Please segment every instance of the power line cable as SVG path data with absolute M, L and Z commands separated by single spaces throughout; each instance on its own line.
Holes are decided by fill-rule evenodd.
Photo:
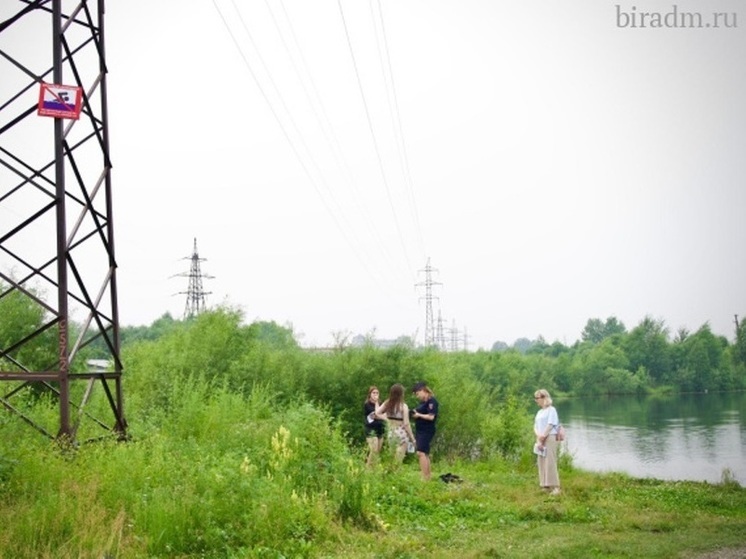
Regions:
M 243 62 L 274 118 L 278 124 L 283 135 L 290 146 L 303 171 L 311 183 L 324 206 L 348 244 L 352 248 L 354 254 L 368 274 L 379 286 L 382 292 L 388 294 L 380 285 L 376 277 L 371 271 L 366 261 L 355 248 L 355 244 L 350 239 L 347 233 L 320 190 L 318 184 L 309 170 L 301 155 L 262 85 L 225 17 L 216 0 L 211 0 L 226 30 L 238 52 Z
M 309 95 L 303 79 L 298 69 L 294 59 L 288 47 L 281 29 L 278 24 L 273 11 L 267 0 L 265 0 L 265 4 L 269 12 L 281 41 L 289 58 L 291 63 L 313 112 L 332 152 L 334 151 L 326 131 L 318 116 L 315 106 Z M 321 180 L 327 191 L 329 196 L 333 201 L 341 219 L 352 236 L 354 242 L 349 243 L 353 249 L 359 251 L 364 245 L 360 242 L 356 233 L 356 229 L 351 225 L 347 219 L 347 215 L 340 206 L 332 188 L 326 180 L 319 166 L 314 160 L 314 166 L 321 177 Z M 273 79 L 268 66 L 259 52 L 259 48 L 237 7 L 234 0 L 232 0 L 234 8 L 238 13 L 241 23 L 269 79 L 286 112 L 291 115 L 290 110 Z M 392 257 L 380 239 L 377 229 L 373 226 L 373 222 L 368 213 L 363 208 L 362 213 L 367 216 L 367 222 L 373 233 L 373 237 L 378 241 L 379 247 L 386 258 L 393 262 Z M 300 138 L 307 153 L 311 156 L 310 150 L 303 139 L 303 135 L 293 120 L 294 128 Z M 367 273 L 378 283 L 377 278 L 371 273 L 370 269 L 366 266 Z M 355 199 L 356 206 L 361 209 L 360 201 Z M 368 262 L 368 259 L 359 256 L 362 261 Z M 329 126 L 333 133 L 333 127 Z M 310 70 L 308 74 L 310 77 Z
M 331 199 L 335 200 L 321 170 L 295 120 L 288 106 L 273 77 L 273 75 L 265 61 L 255 40 L 234 0 L 230 0 L 243 29 L 251 44 L 272 88 L 294 131 L 301 145 L 318 176 L 321 183 L 325 188 Z M 341 216 L 343 216 L 341 209 L 337 208 Z
M 407 151 L 405 138 L 401 121 L 401 117 L 391 60 L 383 14 L 380 0 L 377 0 L 379 18 L 383 40 L 385 57 L 387 62 L 389 80 L 392 92 L 394 108 L 392 112 L 395 116 L 401 148 L 400 154 L 405 178 L 410 196 L 410 206 L 423 257 L 426 253 L 426 247 L 419 218 L 418 206 L 416 200 Z
M 340 0 L 338 0 L 338 5 L 345 34 L 362 101 L 378 164 L 384 186 L 398 235 L 403 251 L 406 263 L 412 277 L 414 276 L 407 248 L 392 198 L 377 139 L 373 125 L 369 109 L 352 44 L 342 5 Z
M 279 126 L 281 131 L 291 148 L 302 169 L 316 191 L 325 208 L 335 222 L 338 228 L 347 239 L 346 234 L 337 217 L 330 207 L 313 176 L 310 172 L 306 164 L 272 103 L 230 27 L 216 0 L 211 0 L 227 32 L 238 51 L 243 62 L 269 109 Z
M 388 262 L 393 263 L 393 258 L 384 244 L 366 205 L 360 201 L 362 197 L 357 183 L 342 150 L 338 139 L 327 113 L 323 102 L 299 43 L 291 20 L 282 0 L 279 0 L 285 19 L 305 73 L 300 71 L 282 30 L 268 0 L 264 0 L 278 34 L 312 111 L 340 171 L 346 175 L 352 188 L 353 198 L 356 207 L 363 216 L 365 223 L 382 254 Z M 309 91 L 304 74 L 310 83 L 314 96 Z M 321 110 L 321 115 L 316 107 L 317 103 Z

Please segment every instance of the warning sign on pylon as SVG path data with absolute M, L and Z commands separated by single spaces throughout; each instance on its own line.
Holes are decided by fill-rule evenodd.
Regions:
M 39 96 L 38 113 L 39 116 L 49 116 L 61 118 L 67 118 L 76 120 L 79 118 L 82 101 L 82 88 L 80 87 L 42 83 Z

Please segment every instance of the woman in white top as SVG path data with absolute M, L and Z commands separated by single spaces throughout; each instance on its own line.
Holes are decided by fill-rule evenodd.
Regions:
M 389 396 L 376 411 L 376 416 L 386 420 L 388 423 L 388 429 L 389 441 L 394 449 L 397 462 L 402 462 L 406 454 L 409 443 L 414 443 L 415 438 L 410 424 L 409 415 L 409 409 L 404 399 L 404 387 L 398 383 L 391 386 Z
M 558 454 L 557 430 L 559 426 L 558 414 L 552 403 L 551 397 L 548 391 L 543 388 L 535 392 L 534 397 L 535 401 L 540 408 L 535 417 L 534 426 L 534 433 L 536 437 L 537 461 L 540 485 L 542 489 L 555 495 L 560 493 L 560 485 L 557 462 Z

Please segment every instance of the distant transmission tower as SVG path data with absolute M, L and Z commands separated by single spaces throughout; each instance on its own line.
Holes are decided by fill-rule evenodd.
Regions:
M 460 333 L 456 326 L 455 320 L 452 320 L 452 326 L 449 332 L 450 334 L 450 350 L 456 352 L 459 348 L 459 335 Z
M 425 346 L 430 347 L 436 345 L 434 317 L 433 312 L 433 300 L 438 298 L 433 296 L 432 289 L 434 285 L 442 285 L 438 282 L 434 282 L 432 278 L 432 272 L 438 272 L 430 266 L 430 258 L 428 258 L 425 269 L 419 272 L 425 271 L 425 281 L 415 284 L 415 287 L 425 286 L 425 297 L 424 295 L 426 309 L 425 318 Z
M 445 337 L 444 322 L 440 309 L 439 308 L 435 337 L 435 345 L 440 349 L 445 351 L 446 349 Z
M 196 238 L 195 237 L 192 256 L 183 258 L 191 261 L 190 269 L 188 273 L 176 274 L 179 276 L 189 278 L 188 287 L 186 292 L 180 292 L 178 293 L 187 295 L 183 319 L 187 319 L 195 316 L 206 310 L 206 295 L 210 295 L 212 292 L 205 292 L 203 286 L 203 279 L 213 279 L 213 276 L 207 275 L 202 273 L 200 263 L 206 260 L 199 257 Z

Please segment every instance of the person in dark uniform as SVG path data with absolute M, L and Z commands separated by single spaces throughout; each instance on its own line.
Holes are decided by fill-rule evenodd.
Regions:
M 431 443 L 436 431 L 436 423 L 439 410 L 439 406 L 433 392 L 425 382 L 419 382 L 414 385 L 412 390 L 420 403 L 412 412 L 412 417 L 415 422 L 415 438 L 416 450 L 423 480 L 429 481 L 431 477 L 430 453 Z
M 364 403 L 364 427 L 369 450 L 368 456 L 366 462 L 369 467 L 373 465 L 382 448 L 385 425 L 384 421 L 376 416 L 376 412 L 380 407 L 379 402 L 380 392 L 376 386 L 370 386 L 367 397 Z

